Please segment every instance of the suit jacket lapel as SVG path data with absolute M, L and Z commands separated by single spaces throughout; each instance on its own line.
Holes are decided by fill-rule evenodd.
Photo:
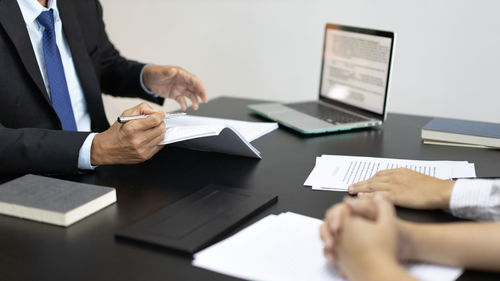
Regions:
M 50 106 L 51 102 L 45 87 L 29 36 L 27 29 L 16 0 L 0 0 L 0 22 L 11 39 L 27 71 L 49 104 Z
M 94 130 L 102 131 L 109 127 L 104 111 L 99 81 L 94 70 L 94 67 L 87 52 L 86 46 L 80 25 L 77 19 L 76 13 L 71 1 L 65 0 L 59 0 L 57 3 L 60 15 L 63 25 L 63 31 L 70 48 L 75 68 L 87 102 L 87 108 L 92 120 L 92 126 Z

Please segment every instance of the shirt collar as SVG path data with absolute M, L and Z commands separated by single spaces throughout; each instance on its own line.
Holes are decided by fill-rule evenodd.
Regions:
M 37 18 L 41 13 L 50 9 L 54 10 L 54 20 L 57 21 L 59 20 L 59 13 L 57 7 L 57 0 L 48 0 L 48 8 L 43 7 L 37 0 L 17 0 L 19 6 L 24 19 L 26 25 L 30 25 L 35 22 Z

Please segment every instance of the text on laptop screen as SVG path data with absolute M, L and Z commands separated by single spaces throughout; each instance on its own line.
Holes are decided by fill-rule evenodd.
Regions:
M 325 35 L 324 58 L 321 83 L 321 96 L 364 109 L 375 113 L 382 114 L 384 109 L 385 96 L 388 80 L 388 75 L 392 42 L 392 38 L 359 33 L 336 29 L 327 29 Z

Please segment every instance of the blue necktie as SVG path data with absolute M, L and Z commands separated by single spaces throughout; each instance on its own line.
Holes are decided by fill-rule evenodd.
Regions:
M 77 129 L 72 107 L 61 57 L 56 42 L 56 38 L 54 24 L 53 10 L 49 10 L 41 13 L 37 18 L 38 22 L 45 28 L 42 41 L 43 45 L 43 50 L 45 61 L 48 78 L 51 99 L 52 105 L 58 116 L 61 122 L 63 130 L 70 131 L 76 131 Z

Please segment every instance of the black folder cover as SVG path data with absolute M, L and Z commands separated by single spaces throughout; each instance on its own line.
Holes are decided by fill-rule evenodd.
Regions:
M 181 200 L 156 212 L 121 230 L 117 233 L 117 237 L 128 238 L 166 247 L 174 250 L 192 254 L 214 242 L 219 237 L 237 226 L 247 218 L 278 201 L 276 196 L 253 193 L 246 190 L 215 185 L 209 185 Z

